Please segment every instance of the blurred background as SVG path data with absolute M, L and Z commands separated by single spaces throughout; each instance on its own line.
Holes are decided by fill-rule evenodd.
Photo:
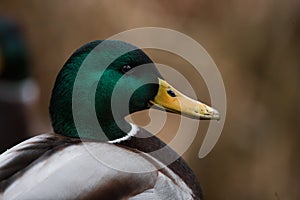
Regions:
M 209 53 L 218 66 L 224 80 L 227 94 L 227 114 L 224 130 L 217 144 L 211 153 L 203 159 L 198 159 L 198 153 L 208 122 L 201 122 L 194 144 L 185 152 L 184 157 L 196 173 L 202 186 L 206 199 L 263 199 L 300 199 L 300 136 L 299 129 L 300 93 L 298 88 L 300 84 L 300 2 L 296 0 L 252 0 L 240 1 L 236 0 L 220 1 L 214 0 L 164 1 L 135 1 L 131 0 L 117 1 L 88 0 L 84 1 L 58 0 L 47 1 L 31 0 L 26 1 L 0 0 L 0 18 L 16 23 L 26 46 L 28 71 L 26 77 L 30 77 L 36 84 L 35 99 L 24 104 L 26 108 L 24 116 L 15 106 L 7 111 L 9 103 L 4 101 L 0 114 L 6 116 L 11 115 L 25 120 L 21 122 L 13 119 L 11 123 L 3 123 L 10 126 L 24 127 L 24 135 L 14 135 L 12 129 L 0 127 L 2 145 L 7 144 L 3 138 L 10 136 L 16 138 L 15 142 L 10 141 L 11 145 L 29 136 L 52 131 L 48 115 L 48 104 L 53 83 L 59 70 L 74 50 L 91 40 L 103 39 L 128 29 L 147 26 L 156 26 L 174 29 L 190 36 L 202 45 Z M 198 98 L 209 103 L 210 99 L 205 84 L 200 77 L 193 77 L 192 67 L 184 60 L 166 52 L 146 50 L 153 60 L 174 67 L 186 76 L 197 93 Z M 168 134 L 161 137 L 166 141 L 173 137 L 171 132 L 176 130 L 179 117 L 169 114 L 164 130 L 168 130 Z M 5 47 L 0 47 L 0 74 L 6 68 Z M 134 118 L 142 124 L 147 122 L 147 114 L 141 113 Z M 5 83 L 15 81 L 2 77 Z M 16 82 L 20 82 L 23 77 L 19 77 Z M 180 87 L 180 82 L 173 85 Z M 0 90 L 2 81 L 0 75 Z M 21 126 L 17 123 L 25 123 Z

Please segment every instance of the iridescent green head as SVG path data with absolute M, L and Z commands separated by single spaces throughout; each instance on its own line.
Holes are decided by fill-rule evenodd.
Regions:
M 68 136 L 86 138 L 96 140 L 103 140 L 103 134 L 110 140 L 114 140 L 126 136 L 131 129 L 131 125 L 124 120 L 125 116 L 131 113 L 147 109 L 152 105 L 165 109 L 170 112 L 181 113 L 193 118 L 216 119 L 220 117 L 217 111 L 199 102 L 192 101 L 165 82 L 152 61 L 142 50 L 125 42 L 104 40 L 106 41 L 95 41 L 87 44 L 78 49 L 67 61 L 57 76 L 50 103 L 50 115 L 53 127 L 55 132 Z M 99 125 L 104 132 L 99 132 Z M 95 119 L 97 123 L 97 128 L 95 125 Z

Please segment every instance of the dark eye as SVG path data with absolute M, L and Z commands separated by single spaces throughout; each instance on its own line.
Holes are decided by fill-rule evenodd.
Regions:
M 129 65 L 124 65 L 121 67 L 121 71 L 124 73 L 126 73 L 132 69 L 133 68 Z

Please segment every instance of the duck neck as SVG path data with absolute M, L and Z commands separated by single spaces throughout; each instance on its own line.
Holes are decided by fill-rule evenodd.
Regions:
M 105 120 L 100 118 L 100 120 L 98 117 L 99 124 L 102 130 L 108 139 L 110 143 L 117 143 L 124 140 L 128 139 L 132 136 L 136 134 L 138 129 L 136 125 L 129 123 L 124 119 L 118 120 L 119 121 L 111 120 Z

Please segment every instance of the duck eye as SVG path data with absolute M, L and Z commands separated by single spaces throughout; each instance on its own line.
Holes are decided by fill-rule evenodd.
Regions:
M 132 69 L 133 68 L 129 65 L 123 65 L 121 68 L 121 70 L 123 73 L 127 73 L 128 71 Z

